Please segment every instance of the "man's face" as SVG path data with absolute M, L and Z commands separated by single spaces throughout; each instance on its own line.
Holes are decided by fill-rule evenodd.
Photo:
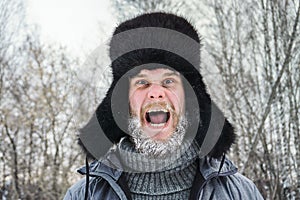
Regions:
M 129 99 L 131 116 L 138 120 L 139 120 L 140 128 L 144 137 L 157 142 L 166 142 L 176 130 L 181 117 L 184 115 L 184 102 L 185 96 L 182 81 L 179 73 L 168 69 L 160 68 L 159 69 L 149 70 L 141 70 L 140 73 L 130 79 L 129 95 Z

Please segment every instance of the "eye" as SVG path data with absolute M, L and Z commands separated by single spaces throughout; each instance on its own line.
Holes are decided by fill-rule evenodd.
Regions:
M 145 80 L 141 79 L 143 80 L 138 80 L 136 81 L 136 85 L 140 86 L 144 86 L 149 84 L 149 82 Z
M 169 79 L 165 79 L 163 82 L 163 85 L 166 86 L 171 84 L 175 82 L 174 79 L 167 78 Z

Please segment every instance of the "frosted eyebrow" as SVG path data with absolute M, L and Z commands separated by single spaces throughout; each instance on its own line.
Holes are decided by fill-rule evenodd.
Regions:
M 139 74 L 132 77 L 133 78 L 143 78 L 147 76 L 144 74 Z
M 164 77 L 169 76 L 180 76 L 178 72 L 170 72 L 168 73 L 164 73 L 163 75 Z

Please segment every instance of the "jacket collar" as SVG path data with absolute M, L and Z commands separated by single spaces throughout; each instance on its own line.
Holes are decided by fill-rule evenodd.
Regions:
M 206 156 L 205 158 L 199 159 L 199 170 L 205 180 L 207 180 L 213 177 L 218 176 L 226 176 L 234 174 L 237 172 L 237 168 L 229 159 L 225 158 L 224 163 L 221 169 L 220 170 L 221 163 L 221 159 L 217 159 Z

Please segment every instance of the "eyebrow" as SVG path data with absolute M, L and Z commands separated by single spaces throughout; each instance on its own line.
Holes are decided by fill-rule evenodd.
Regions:
M 170 72 L 168 73 L 164 73 L 163 75 L 164 77 L 169 76 L 175 76 L 173 75 L 178 76 L 179 76 L 179 73 L 177 72 Z
M 133 78 L 143 78 L 147 76 L 144 74 L 139 74 L 132 77 Z
M 169 73 L 165 73 L 164 72 L 163 77 L 172 76 L 180 76 L 178 72 L 167 72 Z M 145 74 L 139 74 L 137 75 L 131 78 L 143 78 L 148 76 Z

